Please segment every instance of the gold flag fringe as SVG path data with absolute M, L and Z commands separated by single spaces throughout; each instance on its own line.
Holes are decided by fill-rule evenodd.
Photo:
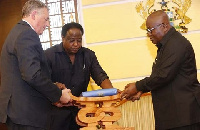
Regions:
M 121 119 L 116 122 L 119 126 L 128 127 L 135 127 L 135 130 L 155 130 L 155 126 L 154 117 L 152 101 L 151 94 L 146 94 L 141 97 L 140 100 L 134 102 L 130 101 L 125 102 L 125 103 L 118 107 L 121 111 L 122 115 Z

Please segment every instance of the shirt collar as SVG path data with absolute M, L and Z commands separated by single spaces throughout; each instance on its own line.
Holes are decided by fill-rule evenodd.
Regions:
M 28 24 L 30 23 L 23 19 L 21 20 L 25 22 L 32 28 L 35 32 L 35 29 L 30 25 L 32 24 Z
M 165 34 L 160 42 L 160 43 L 163 47 L 165 44 L 165 43 L 169 42 L 168 41 L 171 37 L 176 31 L 177 30 L 173 27 L 171 27 L 169 31 Z
M 63 49 L 63 45 L 62 41 L 59 45 L 58 43 L 58 46 L 56 50 L 56 52 L 65 52 L 64 47 Z
M 160 42 L 156 44 L 156 47 L 158 48 L 158 52 L 161 48 L 161 47 L 165 45 L 170 38 L 172 34 L 173 35 L 176 31 L 177 30 L 173 27 L 171 28 L 170 29 L 166 34 L 165 34 Z
M 162 46 L 162 45 L 160 42 L 156 44 L 156 46 L 158 49 L 159 51 L 160 49 Z

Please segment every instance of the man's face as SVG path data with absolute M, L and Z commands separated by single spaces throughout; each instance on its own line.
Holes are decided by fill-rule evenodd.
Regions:
M 147 27 L 147 36 L 149 37 L 153 44 L 155 44 L 159 43 L 165 34 L 164 31 L 165 33 L 164 28 L 164 23 L 160 22 L 162 21 L 159 22 L 159 20 L 153 19 L 147 19 L 146 25 Z
M 67 31 L 66 36 L 62 38 L 63 46 L 66 52 L 70 55 L 76 54 L 78 51 L 82 46 L 82 31 L 81 33 L 80 29 L 76 28 L 71 28 L 71 29 Z
M 49 26 L 49 14 L 48 9 L 44 8 L 43 8 L 39 10 L 38 10 L 35 16 L 35 27 L 34 28 L 37 34 L 40 35 L 41 35 L 46 28 L 47 27 Z

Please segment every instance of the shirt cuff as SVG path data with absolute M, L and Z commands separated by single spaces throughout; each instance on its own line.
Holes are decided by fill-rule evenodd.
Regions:
M 144 91 L 145 90 L 144 87 L 142 80 L 141 81 L 137 81 L 136 84 L 137 91 Z

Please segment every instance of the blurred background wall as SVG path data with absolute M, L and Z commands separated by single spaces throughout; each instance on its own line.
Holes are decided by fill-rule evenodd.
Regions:
M 21 18 L 21 11 L 22 7 L 26 1 L 27 0 L 0 0 L 0 50 L 1 52 L 2 46 L 9 32 L 12 28 Z M 0 130 L 7 130 L 7 129 L 5 125 L 0 123 Z
M 83 16 L 82 23 L 85 29 L 85 36 L 86 46 L 91 49 L 95 51 L 99 61 L 108 74 L 114 86 L 122 90 L 126 84 L 142 78 L 146 76 L 150 75 L 152 64 L 155 58 L 157 49 L 146 36 L 146 31 L 139 28 L 145 20 L 137 13 L 135 8 L 139 1 L 140 0 L 82 0 L 82 8 Z M 188 33 L 183 34 L 187 39 L 191 41 L 195 51 L 198 73 L 198 79 L 200 79 L 200 43 L 199 39 L 200 35 L 200 23 L 199 25 L 200 17 L 199 18 L 200 10 L 200 0 L 192 0 L 191 6 L 186 14 L 186 15 L 192 19 L 191 23 L 185 25 L 188 29 Z M 159 10 L 162 7 L 157 3 L 163 0 L 155 0 L 154 6 L 150 10 L 155 9 Z M 168 3 L 169 8 L 177 5 L 172 4 L 171 0 L 166 0 L 171 2 Z M 144 6 L 146 1 L 147 0 L 143 0 Z
M 115 87 L 123 91 L 125 84 L 136 81 L 150 75 L 151 71 L 152 65 L 156 56 L 157 49 L 146 36 L 146 31 L 141 29 L 140 26 L 144 23 L 144 19 L 136 12 L 136 6 L 142 1 L 144 7 L 147 1 L 148 0 L 82 0 L 81 8 L 82 16 L 80 20 L 85 29 L 85 46 L 95 51 L 99 61 L 102 66 L 108 74 L 114 86 Z M 130 127 L 134 126 L 136 130 L 155 130 L 154 122 L 153 107 L 152 109 L 151 95 L 146 95 L 148 96 L 143 96 L 140 100 L 133 103 L 131 102 L 127 102 L 120 107 L 122 114 L 122 118 L 118 122 L 120 126 Z M 188 29 L 188 33 L 182 34 L 192 43 L 196 56 L 196 60 L 198 72 L 198 78 L 200 81 L 200 43 L 199 39 L 200 35 L 200 23 L 199 25 L 200 17 L 199 18 L 200 10 L 200 0 L 192 0 L 191 6 L 186 14 L 186 15 L 193 20 L 188 24 L 185 25 Z M 163 1 L 161 0 L 155 0 L 154 6 L 150 10 L 156 9 L 157 10 L 161 9 L 161 5 L 158 3 Z M 169 1 L 168 6 L 172 12 L 172 7 L 179 7 L 170 0 L 164 0 Z M 93 82 L 91 82 L 92 89 L 98 89 L 99 87 Z

